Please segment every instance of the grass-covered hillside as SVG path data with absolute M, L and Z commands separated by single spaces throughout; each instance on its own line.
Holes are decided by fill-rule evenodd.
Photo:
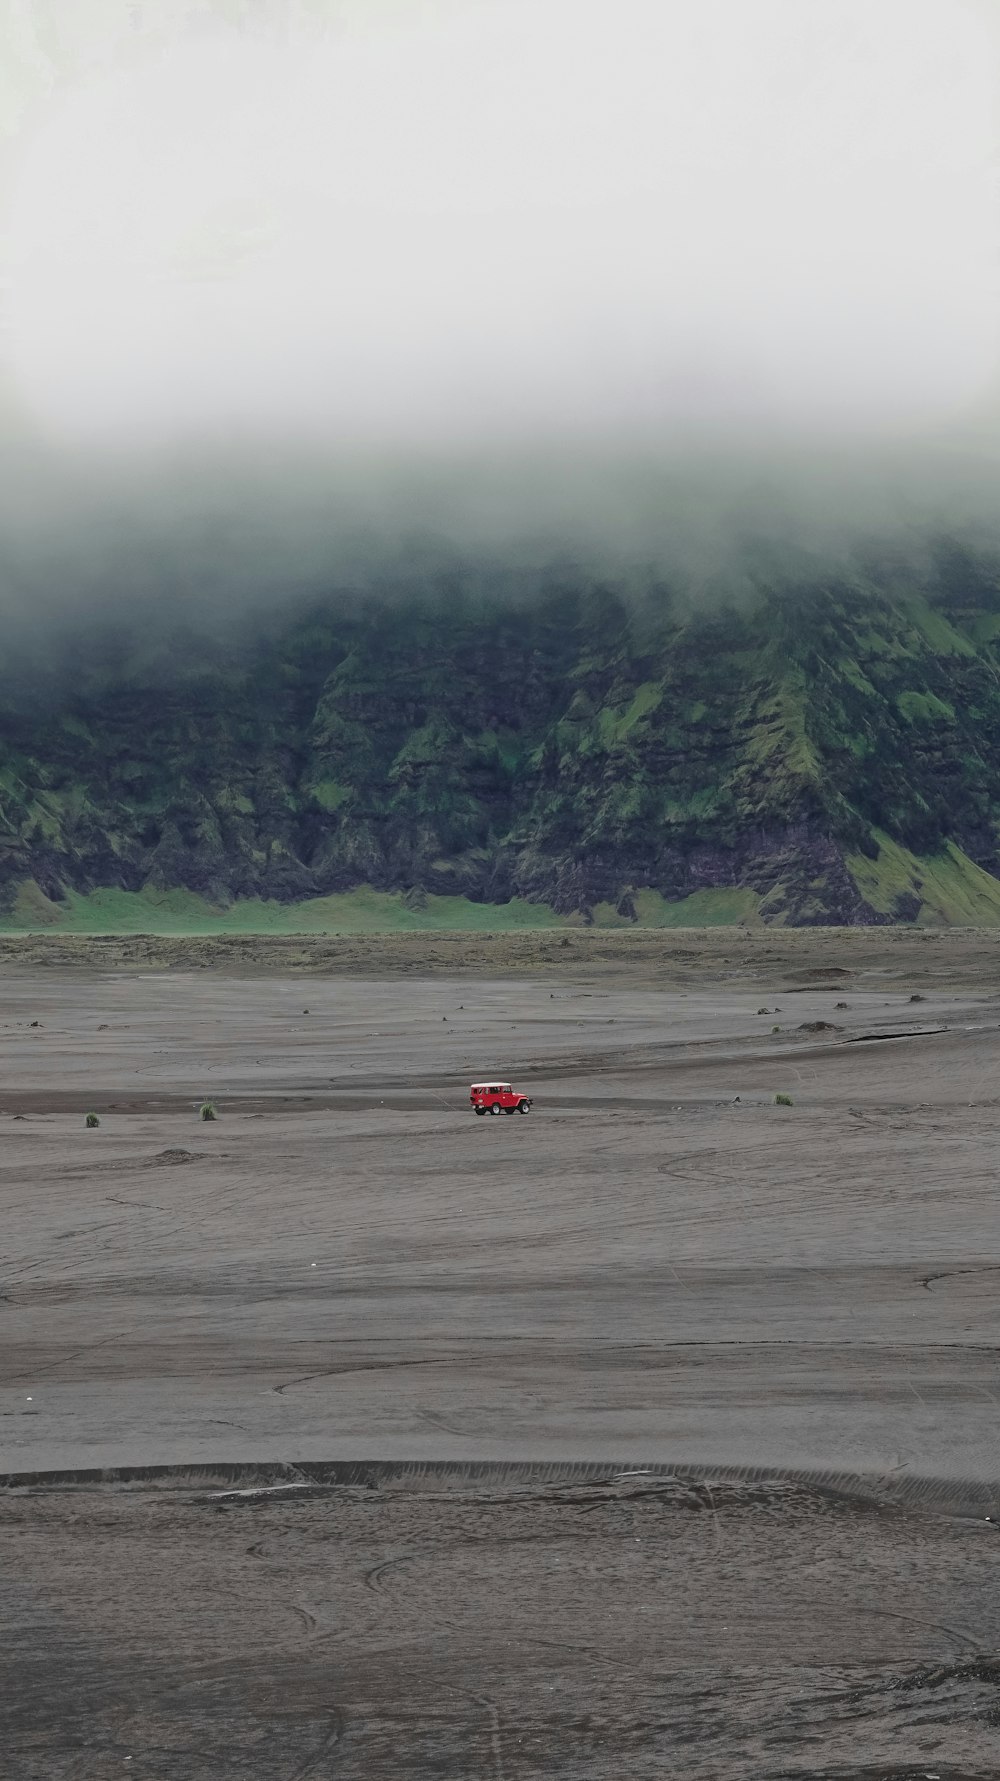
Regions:
M 0 675 L 0 926 L 92 929 L 370 931 L 382 926 L 510 927 L 564 920 L 654 924 L 754 920 L 794 923 L 901 921 L 1000 923 L 1000 582 L 991 565 L 951 548 L 918 579 L 888 572 L 750 596 L 737 606 L 685 606 L 660 591 L 632 599 L 567 575 L 521 599 L 469 594 L 456 584 L 392 602 L 332 600 L 247 635 L 90 625 L 45 664 L 26 646 L 10 649 Z

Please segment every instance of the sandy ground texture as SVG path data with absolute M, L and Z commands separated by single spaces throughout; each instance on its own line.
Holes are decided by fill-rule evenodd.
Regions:
M 374 1470 L 362 1481 L 255 1491 L 193 1476 L 157 1487 L 61 1489 L 6 1498 L 0 1552 L 13 1556 L 3 1609 L 9 1637 L 0 1712 L 4 1775 L 18 1781 L 104 1781 L 124 1774 L 162 1781 L 372 1781 L 453 1777 L 458 1781 L 760 1780 L 995 1777 L 1000 1691 L 1000 1550 L 992 1524 L 795 1483 L 497 1469 L 470 1476 L 439 1469 L 395 1477 Z
M 203 971 L 198 941 L 167 959 L 99 948 L 67 965 L 61 939 L 6 956 L 0 988 L 0 1466 L 11 1482 L 0 1508 L 5 1638 L 5 1775 L 95 1781 L 113 1773 L 174 1777 L 667 1775 L 969 1777 L 996 1774 L 999 1467 L 1000 1239 L 997 1234 L 1000 1014 L 997 936 L 885 933 L 624 936 L 506 937 L 520 962 L 470 972 L 440 938 L 395 937 L 373 965 L 290 961 L 283 949 Z M 529 1118 L 473 1118 L 467 1082 L 496 1070 L 536 1097 Z M 223 1501 L 212 1492 L 263 1482 L 282 1489 Z M 384 1471 L 394 1461 L 441 1468 L 416 1477 Z
M 130 969 L 146 967 L 279 974 L 345 975 L 369 979 L 414 976 L 600 976 L 618 983 L 680 985 L 728 980 L 778 985 L 845 974 L 888 985 L 906 978 L 918 988 L 932 982 L 946 989 L 979 983 L 984 973 L 1000 978 L 1000 930 L 896 927 L 786 929 L 742 924 L 734 927 L 671 930 L 574 928 L 522 932 L 440 933 L 421 931 L 349 936 L 197 935 L 81 935 L 42 933 L 0 936 L 0 971 Z

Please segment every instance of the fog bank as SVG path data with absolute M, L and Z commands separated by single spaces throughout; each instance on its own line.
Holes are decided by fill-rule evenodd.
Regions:
M 999 285 L 997 16 L 977 0 L 429 0 L 419 6 L 310 0 L 85 0 L 4 0 L 0 101 L 0 378 L 3 392 L 0 607 L 8 616 L 54 603 L 143 596 L 257 603 L 293 589 L 362 580 L 408 559 L 529 558 L 569 549 L 596 562 L 658 560 L 695 584 L 738 575 L 747 540 L 835 558 L 876 534 L 918 542 L 937 530 L 990 531 L 995 507 Z

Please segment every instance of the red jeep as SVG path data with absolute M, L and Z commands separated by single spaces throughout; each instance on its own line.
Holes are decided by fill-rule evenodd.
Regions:
M 470 1102 L 477 1116 L 519 1113 L 525 1115 L 529 1113 L 532 1103 L 532 1099 L 513 1090 L 509 1082 L 495 1080 L 485 1083 L 474 1083 L 470 1089 Z

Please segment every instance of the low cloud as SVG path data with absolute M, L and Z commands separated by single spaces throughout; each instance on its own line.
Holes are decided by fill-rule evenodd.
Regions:
M 672 561 L 694 580 L 728 574 L 755 535 L 807 552 L 848 550 L 859 537 L 989 526 L 994 499 L 1000 257 L 995 216 L 997 30 L 989 7 L 970 0 L 473 0 L 428 0 L 424 6 L 97 0 L 71 15 L 55 0 L 5 1 L 10 56 L 0 106 L 7 121 L 1 194 L 4 600 L 7 612 L 53 598 L 98 600 L 109 583 L 170 600 L 192 583 L 258 602 L 283 589 L 334 584 L 404 560 L 418 538 L 439 555 L 579 553 Z

